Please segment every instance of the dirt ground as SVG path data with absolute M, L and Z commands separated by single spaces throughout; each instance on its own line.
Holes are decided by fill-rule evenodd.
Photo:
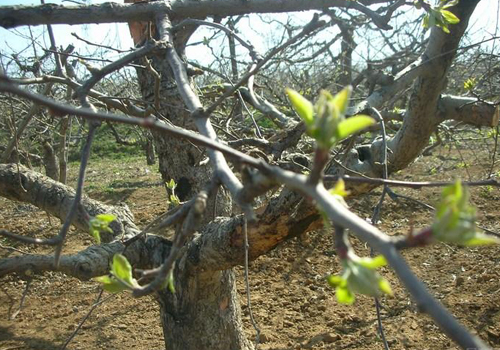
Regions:
M 329 231 L 323 230 L 289 242 L 251 263 L 250 283 L 254 316 L 262 332 L 260 349 L 384 349 L 376 328 L 377 319 L 373 300 L 359 295 L 354 306 L 338 305 L 333 291 L 324 281 L 325 275 L 340 271 Z M 500 349 L 500 247 L 464 248 L 441 244 L 426 248 L 402 252 L 410 266 L 434 294 L 460 321 L 492 346 Z M 60 348 L 90 309 L 100 291 L 97 283 L 79 281 L 54 272 L 32 279 L 22 308 L 15 318 L 9 319 L 16 312 L 27 283 L 25 278 L 9 276 L 0 280 L 0 350 Z M 104 303 L 97 307 L 67 349 L 164 349 L 158 306 L 152 297 L 136 299 L 125 293 L 114 296 L 104 293 Z M 112 203 L 118 200 L 127 203 L 134 213 L 138 224 L 145 225 L 165 209 L 165 195 L 154 167 L 146 167 L 142 159 L 133 159 L 110 167 L 96 161 L 90 163 L 87 187 L 91 197 Z M 381 301 L 382 322 L 390 349 L 453 349 L 457 348 L 434 324 L 427 316 L 418 313 L 415 305 L 388 267 L 381 270 L 389 280 L 395 293 L 394 297 L 384 297 Z M 491 164 L 491 141 L 476 142 L 474 148 L 451 149 L 444 147 L 436 149 L 432 157 L 423 157 L 403 172 L 394 174 L 393 178 L 408 180 L 450 180 L 457 176 L 465 179 L 482 179 L 488 174 Z M 32 206 L 0 199 L 0 226 L 16 233 L 39 237 L 49 237 L 57 232 L 59 222 Z M 400 198 L 398 202 L 388 198 L 384 203 L 380 228 L 390 235 L 405 235 L 413 225 L 416 230 L 427 225 L 432 219 L 432 212 L 413 201 Z M 479 211 L 479 225 L 500 233 L 500 190 L 496 188 L 473 188 L 472 198 Z M 363 218 L 370 218 L 381 193 L 379 188 L 368 195 L 347 201 L 351 208 Z M 439 197 L 440 189 L 417 190 L 394 188 L 395 192 L 434 205 Z M 7 246 L 32 254 L 47 251 L 42 248 L 24 246 L 0 238 L 0 257 L 18 255 L 18 251 L 8 250 Z M 90 237 L 85 233 L 72 231 L 65 249 L 66 253 L 75 252 L 91 244 Z M 247 307 L 243 305 L 247 337 L 253 338 L 255 333 L 249 321 Z M 237 268 L 242 304 L 245 297 L 242 268 Z M 354 239 L 357 254 L 367 256 L 370 249 Z M 75 174 L 75 163 L 70 173 Z

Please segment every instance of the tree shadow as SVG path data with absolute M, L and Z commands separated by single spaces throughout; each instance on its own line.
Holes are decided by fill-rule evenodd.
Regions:
M 4 327 L 0 326 L 0 348 L 4 349 L 26 349 L 41 350 L 56 349 L 60 348 L 60 344 L 55 342 L 44 339 L 37 337 L 15 336 L 11 331 L 10 333 L 9 327 Z M 9 344 L 2 344 L 5 340 Z

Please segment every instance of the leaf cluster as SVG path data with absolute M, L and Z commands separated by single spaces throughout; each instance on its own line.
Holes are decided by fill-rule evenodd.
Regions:
M 306 125 L 306 131 L 308 135 L 315 139 L 319 148 L 328 150 L 340 141 L 361 130 L 375 123 L 374 119 L 365 115 L 358 115 L 348 118 L 345 117 L 346 112 L 349 104 L 349 99 L 352 91 L 352 87 L 348 86 L 333 96 L 326 90 L 322 90 L 316 104 L 314 105 L 300 94 L 292 89 L 287 89 L 287 94 L 293 106 L 297 113 Z
M 100 244 L 101 242 L 100 234 L 105 232 L 110 233 L 114 232 L 108 225 L 116 219 L 116 216 L 112 214 L 99 214 L 89 220 L 89 232 L 95 240 L 97 244 Z
M 460 181 L 456 181 L 453 185 L 448 186 L 443 189 L 441 199 L 437 207 L 434 222 L 432 226 L 433 237 L 438 240 L 444 242 L 467 246 L 494 244 L 500 243 L 500 239 L 493 236 L 478 232 L 476 224 L 476 211 L 474 207 L 469 204 L 470 195 L 467 187 L 463 187 Z
M 347 258 L 342 260 L 343 269 L 342 276 L 333 275 L 327 276 L 327 281 L 331 286 L 336 288 L 336 296 L 339 303 L 350 305 L 354 303 L 355 299 L 355 293 L 358 293 L 374 297 L 377 297 L 384 293 L 392 296 L 392 290 L 387 280 L 380 276 L 375 270 L 380 267 L 385 266 L 387 263 L 384 257 L 380 255 L 374 258 L 361 258 L 353 254 Z
M 449 26 L 451 24 L 456 24 L 460 22 L 460 20 L 457 16 L 447 9 L 457 5 L 459 0 L 446 1 L 448 0 L 441 0 L 439 5 L 435 6 L 436 7 L 428 6 L 427 14 L 424 16 L 423 23 L 423 28 L 430 28 L 434 26 L 440 27 L 445 33 L 450 33 Z M 419 3 L 417 0 L 416 5 L 419 9 Z

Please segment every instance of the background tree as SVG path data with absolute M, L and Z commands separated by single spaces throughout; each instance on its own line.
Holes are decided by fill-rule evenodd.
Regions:
M 55 245 L 55 256 L 24 256 L 0 260 L 0 274 L 57 270 L 82 279 L 105 275 L 116 253 L 122 253 L 137 271 L 142 285 L 128 285 L 135 296 L 158 293 L 166 347 L 184 349 L 219 349 L 252 348 L 252 344 L 242 335 L 240 310 L 232 267 L 264 254 L 286 240 L 323 225 L 317 207 L 335 226 L 339 252 L 349 248 L 345 240 L 345 227 L 384 255 L 424 312 L 429 313 L 447 334 L 463 347 L 487 347 L 467 332 L 432 298 L 397 253 L 399 247 L 412 244 L 409 236 L 405 243 L 392 240 L 348 211 L 323 188 L 322 176 L 361 174 L 381 179 L 407 166 L 419 156 L 442 121 L 451 120 L 482 126 L 498 125 L 498 107 L 478 96 L 486 92 L 472 89 L 472 98 L 444 95 L 448 74 L 477 2 L 440 3 L 434 7 L 424 2 L 416 2 L 432 25 L 426 37 L 418 22 L 404 14 L 408 6 L 403 2 L 367 1 L 325 3 L 321 1 L 275 3 L 251 1 L 244 5 L 239 2 L 164 3 L 160 2 L 119 5 L 0 7 L 0 25 L 7 28 L 21 25 L 129 22 L 137 48 L 114 61 L 99 67 L 79 60 L 80 74 L 73 74 L 65 52 L 52 47 L 53 74 L 28 73 L 1 77 L 0 90 L 33 101 L 21 124 L 16 125 L 12 111 L 10 125 L 15 131 L 3 154 L 7 163 L 24 130 L 42 105 L 49 108 L 47 119 L 73 114 L 89 121 L 86 141 L 82 148 L 81 174 L 75 191 L 16 164 L 0 165 L 0 193 L 7 198 L 30 202 L 65 221 L 58 235 L 46 240 L 32 239 L 1 230 L 2 235 L 29 243 Z M 163 178 L 181 203 L 141 231 L 136 225 L 127 207 L 107 206 L 82 196 L 85 170 L 92 142 L 103 121 L 130 124 L 151 129 Z M 369 144 L 359 145 L 355 136 L 334 148 L 331 162 L 326 147 L 316 146 L 303 134 L 309 126 L 296 116 L 285 96 L 283 87 L 293 87 L 312 101 L 323 87 L 335 92 L 348 83 L 354 84 L 356 102 L 344 112 L 349 116 L 368 113 L 380 122 L 385 118 L 394 118 L 394 134 L 383 133 Z M 260 54 L 236 29 L 246 14 L 316 10 L 308 22 L 290 17 L 284 23 L 271 21 L 270 25 L 282 29 L 266 54 Z M 189 39 L 201 25 L 216 28 L 229 37 L 229 48 L 211 68 L 190 60 L 185 54 Z M 101 227 L 101 243 L 72 256 L 61 255 L 69 224 L 80 228 Z M 365 62 L 352 58 L 358 34 L 371 29 L 385 44 L 373 57 L 368 49 Z M 45 83 L 42 95 L 50 95 L 53 85 L 66 87 L 54 100 L 76 101 L 84 108 L 78 109 L 41 97 L 17 86 Z M 104 79 L 130 64 L 136 70 L 140 100 L 122 85 L 130 79 Z M 368 180 L 348 186 L 353 194 L 364 193 L 382 182 Z M 402 18 L 411 31 L 395 30 L 391 37 L 383 33 L 392 29 L 390 21 Z M 294 153 L 299 142 L 309 146 L 312 160 Z M 58 146 L 64 152 L 67 121 L 61 121 Z M 115 214 L 108 233 L 98 214 Z M 154 234 L 173 226 L 176 235 L 170 240 Z M 192 81 L 202 70 L 210 73 L 200 79 L 200 93 Z M 46 161 L 47 172 L 56 179 L 55 162 Z M 203 41 L 208 48 L 221 41 L 216 35 Z M 97 113 L 97 108 L 118 110 L 125 115 Z M 282 184 L 286 185 L 276 195 L 264 194 Z M 487 97 L 496 96 L 496 87 L 490 83 Z M 256 198 L 261 205 L 256 215 L 251 204 Z M 50 155 L 51 140 L 44 139 L 46 154 Z M 115 138 L 122 139 L 114 126 L 109 126 Z M 164 288 L 167 280 L 176 288 Z M 307 169 L 309 176 L 299 175 Z M 142 134 L 147 143 L 150 135 Z

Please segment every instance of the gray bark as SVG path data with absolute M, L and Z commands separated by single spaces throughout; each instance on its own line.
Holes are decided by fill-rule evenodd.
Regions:
M 47 176 L 56 181 L 59 181 L 60 173 L 59 166 L 59 162 L 54 150 L 52 146 L 48 141 L 44 141 L 42 145 L 43 147 L 43 161 L 46 173 Z
M 69 116 L 62 120 L 59 132 L 60 136 L 59 141 L 58 155 L 59 163 L 59 181 L 64 184 L 66 184 L 67 178 L 67 163 L 68 157 L 67 136 L 67 132 L 70 127 L 71 123 L 71 117 Z
M 191 17 L 198 18 L 204 18 L 208 16 L 217 16 L 221 17 L 252 13 L 267 13 L 315 10 L 322 10 L 329 7 L 360 8 L 353 1 L 345 0 L 276 0 L 272 1 L 264 0 L 241 1 L 240 0 L 204 1 L 185 1 L 177 0 L 170 2 L 162 1 L 147 3 L 130 4 L 106 3 L 100 5 L 78 6 L 66 6 L 51 4 L 40 6 L 5 6 L 0 9 L 0 27 L 9 28 L 24 25 L 39 25 L 48 23 L 55 24 L 82 24 L 89 23 L 89 18 L 92 18 L 94 23 L 109 23 L 139 21 L 153 21 L 158 15 L 167 14 L 173 19 L 187 18 Z M 366 5 L 387 2 L 386 0 L 362 0 L 358 3 Z
M 161 290 L 158 296 L 160 307 L 166 347 L 170 349 L 180 349 L 193 350 L 201 348 L 223 350 L 250 348 L 243 334 L 240 307 L 235 288 L 234 273 L 230 270 L 191 274 L 181 267 L 177 267 L 175 275 L 176 287 L 176 294 Z M 176 193 L 182 201 L 189 200 L 213 177 L 209 162 L 202 161 L 208 156 L 204 150 L 177 139 L 172 138 L 160 133 L 152 132 L 159 161 L 159 169 L 164 181 L 175 180 L 177 184 Z M 174 75 L 167 61 L 162 57 L 155 56 L 150 58 L 152 66 L 161 76 L 160 88 L 162 117 L 173 124 L 189 129 L 195 129 L 191 116 L 178 92 Z M 231 210 L 231 199 L 225 192 L 221 191 L 215 198 L 209 198 L 205 221 L 210 221 L 217 215 L 229 215 Z M 144 99 L 154 102 L 154 76 L 148 70 L 138 70 L 139 83 Z M 182 53 L 190 33 L 179 33 L 177 52 Z M 161 260 L 158 265 L 165 261 Z
M 465 117 L 465 112 L 473 108 L 476 113 L 481 112 L 482 117 L 486 115 L 487 125 L 495 125 L 495 108 L 476 102 L 462 111 L 450 98 L 441 96 L 446 80 L 447 73 L 455 56 L 460 41 L 467 27 L 469 19 L 479 0 L 461 1 L 451 9 L 460 19 L 460 23 L 451 26 L 449 35 L 440 28 L 432 27 L 428 45 L 423 55 L 416 61 L 402 71 L 396 76 L 393 84 L 376 90 L 365 101 L 354 108 L 350 113 L 359 113 L 372 107 L 379 108 L 394 94 L 413 83 L 413 88 L 406 111 L 402 126 L 394 137 L 387 141 L 388 151 L 388 167 L 390 173 L 404 168 L 417 158 L 428 143 L 430 137 L 444 119 L 453 117 L 469 122 L 477 122 L 479 118 Z M 350 169 L 375 177 L 380 177 L 382 173 L 383 151 L 383 140 L 378 140 L 369 145 L 363 146 L 351 151 L 347 159 L 346 166 Z M 356 187 L 354 194 L 365 192 L 373 188 L 372 184 Z M 331 168 L 327 173 L 335 173 L 338 169 Z
M 435 130 L 440 121 L 436 116 L 439 99 L 444 87 L 447 73 L 455 56 L 460 41 L 468 25 L 469 19 L 479 0 L 471 0 L 467 1 L 460 1 L 458 5 L 452 8 L 453 12 L 460 18 L 460 23 L 453 26 L 450 34 L 444 33 L 441 28 L 433 27 L 428 46 L 423 55 L 427 68 L 415 81 L 403 125 L 393 139 L 389 141 L 389 146 L 393 152 L 390 157 L 390 167 L 391 171 L 402 169 L 414 160 L 427 145 L 430 137 Z
M 26 202 L 34 205 L 50 214 L 63 220 L 67 217 L 68 212 L 74 199 L 75 191 L 71 188 L 61 183 L 44 176 L 21 165 L 11 164 L 0 164 L 0 196 L 17 201 Z M 93 216 L 99 214 L 110 213 L 117 216 L 117 220 L 109 225 L 114 230 L 113 234 L 105 234 L 101 237 L 103 242 L 110 242 L 114 237 L 132 235 L 139 232 L 134 222 L 133 215 L 126 205 L 114 206 L 105 205 L 99 202 L 84 196 L 82 203 L 88 215 Z M 79 211 L 76 216 L 73 225 L 81 230 L 88 231 L 88 223 L 85 213 Z
M 245 350 L 254 348 L 243 334 L 240 305 L 235 285 L 235 278 L 233 270 L 213 271 L 197 274 L 186 275 L 182 269 L 177 269 L 176 292 L 174 296 L 168 291 L 160 291 L 158 300 L 161 306 L 161 316 L 167 349 L 180 349 L 189 350 L 208 349 L 227 350 L 240 349 Z
M 177 293 L 160 292 L 159 299 L 167 349 L 244 349 L 249 347 L 242 334 L 240 313 L 235 292 L 234 276 L 231 267 L 243 261 L 243 235 L 240 217 L 215 220 L 203 229 L 203 233 L 189 244 L 185 258 L 179 261 L 175 274 Z M 94 18 L 95 22 L 148 21 L 162 13 L 171 14 L 174 19 L 188 16 L 203 17 L 214 14 L 224 16 L 255 12 L 279 12 L 339 6 L 350 7 L 360 3 L 352 1 L 339 1 L 255 0 L 242 3 L 238 0 L 193 2 L 175 1 L 169 4 L 163 2 L 131 5 L 106 5 L 81 7 L 76 10 L 69 10 L 53 5 L 45 5 L 45 12 L 28 8 L 19 8 L 15 11 L 6 7 L 0 10 L 0 25 L 5 27 L 26 24 L 52 23 L 87 23 L 89 18 Z M 417 78 L 404 125 L 390 145 L 398 152 L 391 159 L 391 169 L 405 166 L 415 158 L 423 147 L 437 124 L 437 107 L 445 76 L 470 15 L 477 1 L 461 1 L 456 11 L 462 22 L 452 29 L 452 34 L 445 36 L 440 29 L 433 29 L 428 49 L 419 62 L 425 64 L 424 68 L 412 70 L 408 75 Z M 290 193 L 284 192 L 269 205 L 260 216 L 259 225 L 249 225 L 250 257 L 254 258 L 265 253 L 284 240 L 302 232 L 316 228 L 321 221 L 310 205 L 300 204 L 298 198 Z M 160 169 L 163 179 L 167 181 L 173 178 L 178 184 L 177 194 L 183 199 L 189 199 L 210 176 L 209 168 L 200 164 L 205 157 L 204 151 L 158 134 L 154 134 L 160 162 Z M 185 105 L 177 91 L 177 86 L 169 65 L 163 58 L 155 56 L 152 64 L 161 75 L 162 117 L 179 126 L 193 128 L 189 113 L 185 109 Z M 0 181 L 0 194 L 12 198 L 26 198 L 57 212 L 62 210 L 60 203 L 70 200 L 70 196 L 52 193 L 46 198 L 59 198 L 57 203 L 45 203 L 43 199 L 31 196 L 39 190 L 33 185 L 26 195 L 20 191 L 10 192 L 18 180 L 10 168 L 9 184 L 4 187 Z M 146 71 L 139 71 L 140 86 L 145 99 L 153 101 L 153 77 Z M 374 144 L 369 151 L 369 157 L 359 163 L 368 171 L 376 169 L 375 163 L 380 161 L 380 145 Z M 154 253 L 153 265 L 158 266 L 168 253 L 167 244 L 160 244 L 149 252 Z M 368 100 L 381 105 L 390 91 L 401 87 L 402 83 L 397 83 Z M 29 187 L 29 176 L 24 176 L 20 182 Z M 223 196 L 219 196 L 221 207 L 225 209 Z M 177 52 L 182 53 L 182 39 Z M 140 256 L 148 261 L 152 258 Z

